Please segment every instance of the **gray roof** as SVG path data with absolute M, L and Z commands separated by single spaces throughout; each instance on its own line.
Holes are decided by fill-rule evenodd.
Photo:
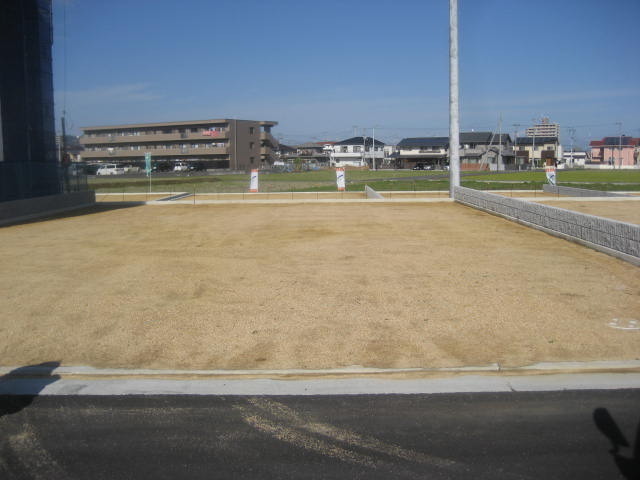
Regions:
M 517 137 L 517 145 L 533 145 L 534 140 L 536 144 L 551 143 L 558 143 L 558 137 L 541 137 L 535 136 L 537 137 Z
M 460 143 L 492 144 L 506 143 L 511 141 L 509 134 L 496 134 L 492 132 L 460 132 Z
M 295 148 L 304 149 L 318 148 L 321 149 L 324 147 L 324 144 L 320 144 L 312 142 L 307 142 L 307 143 L 296 145 Z
M 511 141 L 509 134 L 495 134 L 492 132 L 460 132 L 460 144 L 492 144 L 497 145 L 501 143 L 506 143 Z M 449 137 L 416 137 L 412 138 L 407 138 L 403 139 L 398 143 L 398 147 L 431 147 L 438 146 L 448 148 L 449 144 Z
M 397 145 L 399 147 L 433 147 L 435 146 L 448 147 L 449 143 L 449 137 L 414 137 L 412 138 L 405 138 L 400 141 Z
M 336 143 L 333 145 L 363 145 L 363 142 L 367 146 L 372 146 L 372 137 L 364 137 L 360 136 L 358 137 L 353 137 Z M 384 146 L 385 144 L 379 140 L 375 140 L 375 146 Z

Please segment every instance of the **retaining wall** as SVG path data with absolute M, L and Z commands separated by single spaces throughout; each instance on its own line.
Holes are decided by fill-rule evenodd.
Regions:
M 631 195 L 619 193 L 579 188 L 574 187 L 558 186 L 544 184 L 543 189 L 545 192 L 567 196 L 580 197 L 627 197 Z
M 534 203 L 462 187 L 454 187 L 454 194 L 455 201 L 508 219 L 584 245 L 625 260 L 640 266 L 640 226 L 541 204 Z
M 367 185 L 365 185 L 365 192 L 368 199 L 384 199 L 384 197 L 376 191 Z
M 3 202 L 0 202 L 0 225 L 36 218 L 47 215 L 91 205 L 95 203 L 95 191 L 81 191 L 70 193 L 55 195 L 37 197 L 26 199 Z

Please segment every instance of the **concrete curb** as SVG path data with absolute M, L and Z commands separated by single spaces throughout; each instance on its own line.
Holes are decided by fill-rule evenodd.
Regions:
M 212 378 L 216 377 L 237 378 L 274 377 L 272 378 L 344 376 L 350 377 L 389 376 L 407 374 L 426 374 L 424 375 L 491 373 L 506 374 L 559 373 L 612 372 L 640 372 L 640 360 L 624 361 L 560 362 L 544 362 L 515 367 L 503 366 L 497 363 L 478 366 L 444 367 L 436 368 L 378 368 L 364 367 L 356 365 L 342 368 L 326 369 L 261 369 L 227 370 L 222 369 L 206 370 L 152 369 L 96 368 L 89 366 L 62 366 L 54 368 L 43 366 L 9 367 L 0 367 L 0 375 L 9 375 L 18 378 L 40 377 L 44 375 L 76 376 L 102 378 L 107 377 L 127 377 L 131 378 L 150 377 L 160 378 L 167 377 L 189 377 Z M 20 373 L 12 373 L 18 369 Z
M 449 393 L 554 391 L 578 390 L 640 389 L 640 361 L 598 361 L 594 362 L 545 362 L 506 370 L 497 365 L 425 369 L 380 369 L 355 366 L 341 369 L 309 370 L 202 370 L 98 369 L 84 366 L 51 368 L 43 366 L 23 367 L 16 373 L 12 367 L 0 367 L 0 395 L 282 395 L 426 394 Z M 398 374 L 403 374 L 403 378 L 393 378 Z
M 626 373 L 584 374 L 561 374 L 526 376 L 489 376 L 469 375 L 430 379 L 393 380 L 374 378 L 323 379 L 319 380 L 284 380 L 262 379 L 240 380 L 218 380 L 114 379 L 86 380 L 82 379 L 60 379 L 56 377 L 23 379 L 8 379 L 0 381 L 0 395 L 80 396 L 147 395 L 257 395 L 265 396 L 306 395 L 364 395 L 413 394 L 538 392 L 547 391 L 640 389 L 640 373 Z

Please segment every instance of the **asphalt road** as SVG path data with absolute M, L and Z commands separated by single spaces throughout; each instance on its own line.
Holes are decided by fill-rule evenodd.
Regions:
M 201 478 L 243 478 L 490 479 L 610 479 L 639 478 L 640 390 L 536 393 L 495 393 L 471 394 L 250 397 L 230 396 L 84 396 L 0 397 L 0 478 L 6 479 Z

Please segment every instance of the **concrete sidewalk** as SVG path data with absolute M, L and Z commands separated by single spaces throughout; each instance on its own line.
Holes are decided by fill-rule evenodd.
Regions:
M 501 371 L 498 366 L 427 369 L 377 369 L 358 367 L 318 370 L 242 370 L 238 371 L 200 370 L 98 369 L 89 367 L 72 367 L 38 366 L 0 369 L 0 394 L 41 395 L 324 395 L 442 393 L 479 392 L 545 391 L 640 388 L 640 361 L 624 362 L 573 362 L 543 363 Z

